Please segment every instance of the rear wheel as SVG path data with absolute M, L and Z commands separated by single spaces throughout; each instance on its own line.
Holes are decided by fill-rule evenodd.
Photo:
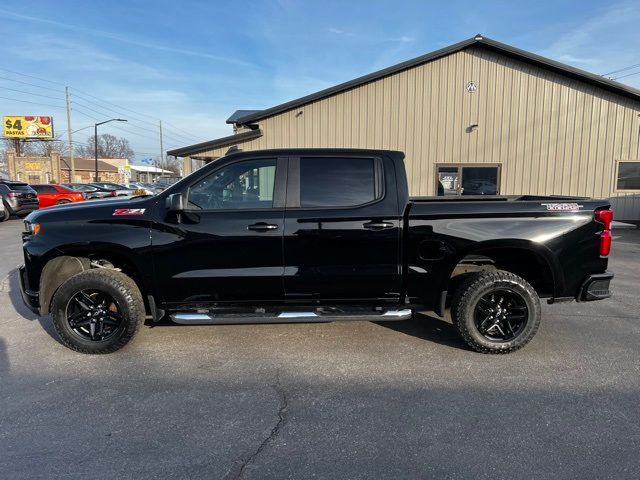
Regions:
M 66 204 L 71 202 L 70 201 L 65 199 L 62 199 L 58 201 L 57 200 L 56 205 Z
M 118 271 L 106 269 L 92 269 L 75 275 L 60 286 L 54 295 L 51 306 L 51 311 L 55 328 L 63 344 L 77 352 L 97 354 L 114 352 L 128 343 L 135 334 L 140 324 L 144 321 L 145 311 L 142 296 L 138 288 L 131 278 Z
M 509 353 L 523 347 L 533 338 L 540 324 L 541 312 L 539 297 L 531 285 L 522 278 L 509 272 L 497 270 L 473 275 L 463 283 L 455 293 L 451 310 L 452 320 L 466 343 L 475 350 L 484 353 Z

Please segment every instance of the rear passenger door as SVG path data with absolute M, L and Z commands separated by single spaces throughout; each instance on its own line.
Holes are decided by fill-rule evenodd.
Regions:
M 395 174 L 391 159 L 370 156 L 323 155 L 310 155 L 290 158 L 288 179 L 284 234 L 284 286 L 287 299 L 314 300 L 331 300 L 398 299 L 400 290 L 400 211 L 396 195 Z

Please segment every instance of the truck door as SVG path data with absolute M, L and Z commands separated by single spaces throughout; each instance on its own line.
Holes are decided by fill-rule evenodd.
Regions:
M 152 232 L 156 274 L 162 281 L 162 296 L 165 302 L 174 303 L 208 304 L 213 302 L 240 301 L 281 300 L 284 295 L 282 279 L 283 271 L 282 241 L 284 226 L 284 196 L 287 158 L 245 158 L 222 165 L 211 173 L 194 181 L 183 194 L 186 204 L 178 222 L 167 220 Z
M 285 214 L 284 251 L 284 280 L 285 296 L 289 299 L 328 300 L 381 299 L 398 300 L 400 293 L 400 225 L 401 215 L 396 194 L 395 173 L 390 159 L 375 157 L 321 154 L 290 158 L 287 191 L 287 206 Z

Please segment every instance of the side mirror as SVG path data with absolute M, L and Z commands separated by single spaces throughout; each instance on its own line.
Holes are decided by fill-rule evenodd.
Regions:
M 179 213 L 184 210 L 183 197 L 181 193 L 175 193 L 168 196 L 166 200 L 166 205 L 169 212 L 174 212 Z

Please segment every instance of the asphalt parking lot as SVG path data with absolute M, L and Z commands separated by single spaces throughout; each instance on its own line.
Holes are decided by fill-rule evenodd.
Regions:
M 529 346 L 509 356 L 485 356 L 466 349 L 449 323 L 426 315 L 408 322 L 381 324 L 366 322 L 324 324 L 191 327 L 163 326 L 145 327 L 125 349 L 104 357 L 77 354 L 57 343 L 49 317 L 39 319 L 22 306 L 15 268 L 21 262 L 20 219 L 0 223 L 0 477 L 5 478 L 312 478 L 640 478 L 640 230 L 616 230 L 610 269 L 616 273 L 613 299 L 596 303 L 545 305 L 542 328 Z

